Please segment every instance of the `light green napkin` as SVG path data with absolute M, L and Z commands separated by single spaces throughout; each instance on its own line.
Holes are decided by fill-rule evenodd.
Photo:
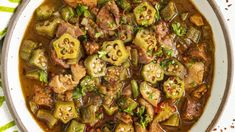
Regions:
M 0 39 L 2 39 L 5 34 L 7 30 L 7 26 L 16 8 L 20 2 L 22 0 L 0 0 Z
M 7 26 L 16 8 L 20 2 L 20 0 L 0 0 L 0 45 L 3 45 L 2 44 L 2 40 L 1 40 L 4 36 L 7 30 Z M 14 121 L 8 109 L 5 101 L 5 97 L 3 96 L 3 92 L 1 86 L 1 82 L 0 84 L 0 132 L 17 132 L 18 130 L 17 126 L 16 126 Z M 0 46 L 1 49 L 2 46 Z

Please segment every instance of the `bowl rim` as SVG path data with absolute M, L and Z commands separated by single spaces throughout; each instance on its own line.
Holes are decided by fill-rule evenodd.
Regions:
M 17 21 L 19 18 L 21 14 L 30 1 L 31 0 L 22 0 L 21 4 L 18 6 L 17 10 L 11 19 L 8 28 L 9 26 L 8 31 L 4 40 L 3 46 L 2 49 L 1 63 L 2 83 L 3 91 L 6 98 L 6 102 L 9 110 L 18 127 L 21 131 L 27 131 L 19 116 L 16 111 L 14 106 L 10 95 L 10 91 L 7 79 L 8 77 L 7 71 L 7 67 L 6 63 L 8 59 L 8 55 L 6 53 L 8 52 L 10 39 L 15 28 Z M 221 102 L 218 110 L 217 111 L 215 116 L 208 127 L 206 131 L 211 131 L 220 118 L 221 114 L 224 110 L 224 107 L 227 103 L 229 94 L 230 96 L 230 91 L 231 89 L 234 72 L 233 59 L 233 50 L 231 44 L 231 37 L 228 32 L 228 26 L 227 26 L 223 15 L 217 3 L 213 0 L 207 0 L 217 17 L 221 26 L 226 44 L 228 60 L 228 69 L 226 85 L 225 91 Z

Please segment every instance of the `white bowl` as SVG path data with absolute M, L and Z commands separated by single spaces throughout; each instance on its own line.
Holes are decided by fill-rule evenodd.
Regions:
M 43 131 L 33 118 L 26 106 L 26 103 L 23 95 L 19 78 L 19 71 L 18 67 L 19 63 L 19 51 L 20 45 L 27 27 L 29 23 L 34 11 L 44 0 L 24 0 L 18 9 L 11 23 L 4 43 L 2 57 L 2 72 L 4 92 L 7 99 L 8 106 L 11 112 L 14 117 L 19 128 L 23 131 L 30 131 L 32 132 Z M 215 47 L 215 62 L 214 79 L 212 88 L 211 95 L 204 110 L 203 114 L 196 124 L 194 125 L 190 131 L 195 132 L 210 131 L 220 115 L 227 98 L 233 73 L 232 62 L 232 54 L 230 46 L 230 40 L 225 27 L 224 22 L 218 7 L 213 0 L 194 0 L 193 2 L 199 10 L 205 17 L 211 25 L 214 37 Z

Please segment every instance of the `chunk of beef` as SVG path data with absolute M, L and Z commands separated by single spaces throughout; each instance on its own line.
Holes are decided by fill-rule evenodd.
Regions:
M 173 52 L 172 56 L 176 57 L 178 55 L 178 51 L 176 47 L 176 42 L 174 41 L 175 37 L 175 35 L 166 35 L 166 36 L 158 40 L 161 46 L 162 47 L 167 50 L 172 50 Z
M 156 34 L 158 37 L 160 39 L 164 37 L 168 34 L 169 34 L 169 26 L 166 22 L 162 21 L 160 21 L 156 26 Z
M 103 32 L 102 31 L 94 21 L 88 18 L 83 18 L 81 24 L 81 25 L 85 26 L 85 28 L 87 31 L 89 36 L 93 39 L 97 39 L 97 38 L 101 37 L 102 39 L 103 35 Z M 99 37 L 97 37 L 97 34 L 100 34 Z
M 33 102 L 34 102 L 38 105 L 52 107 L 53 103 L 52 94 L 52 89 L 51 91 L 50 87 L 41 87 L 37 85 L 34 85 L 33 89 L 33 93 L 34 93 L 32 98 Z
M 188 72 L 188 74 L 185 79 L 185 88 L 188 89 L 186 88 L 191 88 L 199 85 L 202 84 L 204 76 L 205 67 L 204 63 L 200 62 L 196 62 L 194 63 L 190 64 L 192 63 L 187 64 Z
M 97 17 L 97 22 L 100 28 L 104 29 L 105 30 L 114 30 L 118 28 L 120 21 L 120 13 L 119 9 L 114 0 L 107 2 L 101 9 L 98 14 Z
M 81 4 L 85 5 L 91 8 L 98 6 L 97 5 L 97 0 L 80 0 L 81 2 Z
M 70 6 L 74 8 L 77 7 L 78 4 L 78 0 L 64 0 L 65 3 Z
M 83 32 L 78 26 L 75 26 L 65 22 L 62 22 L 58 27 L 56 35 L 58 37 L 62 36 L 64 33 L 67 33 L 76 38 L 85 34 Z
M 187 97 L 185 101 L 184 106 L 182 112 L 182 118 L 185 120 L 189 120 L 187 121 L 193 120 L 199 118 L 202 113 L 202 105 L 198 102 L 192 98 L 191 97 Z
M 67 91 L 72 90 L 76 87 L 74 86 L 77 86 L 78 82 L 76 82 L 72 79 L 72 75 L 69 74 L 65 75 L 59 74 L 61 75 L 57 75 L 52 78 L 49 84 L 49 85 L 53 90 L 56 93 L 61 94 L 66 92 Z
M 201 85 L 194 90 L 191 95 L 195 98 L 197 99 L 201 99 L 203 95 L 205 95 L 206 94 L 208 90 L 206 85 L 204 84 Z
M 189 55 L 190 55 L 195 58 L 199 58 L 200 60 L 200 58 L 204 60 L 204 61 L 209 63 L 210 61 L 210 60 L 207 54 L 207 48 L 208 48 L 206 43 L 200 43 L 202 44 L 198 44 L 196 47 L 192 47 L 189 51 Z
M 61 101 L 67 101 L 65 102 L 72 101 L 73 101 L 73 91 L 68 91 L 63 94 L 57 94 L 57 99 Z
M 147 64 L 151 62 L 154 58 L 152 55 L 148 55 L 146 51 L 144 49 L 140 48 L 138 48 L 139 61 L 140 63 Z
M 64 68 L 68 68 L 71 66 L 68 64 L 63 60 L 58 58 L 55 51 L 51 49 L 51 58 L 54 63 L 63 67 Z
M 86 68 L 85 70 L 84 66 L 77 64 L 73 64 L 75 65 L 71 65 L 71 71 L 73 76 L 73 80 L 78 84 L 81 79 L 86 75 Z
M 128 114 L 123 112 L 119 112 L 114 116 L 119 120 L 120 120 L 125 123 L 128 124 L 133 122 L 131 115 Z
M 88 55 L 90 55 L 94 54 L 98 52 L 100 48 L 100 45 L 97 43 L 93 41 L 94 42 L 87 41 L 89 42 L 85 42 L 84 45 L 85 50 Z

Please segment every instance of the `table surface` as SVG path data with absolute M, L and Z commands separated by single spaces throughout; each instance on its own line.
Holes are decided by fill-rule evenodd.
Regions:
M 216 132 L 235 132 L 235 87 L 235 81 L 233 81 L 232 85 L 232 89 L 230 89 L 230 94 L 227 100 L 226 105 L 222 113 L 221 114 L 219 121 L 216 123 L 215 128 L 211 131 Z M 232 42 L 231 48 L 235 48 L 234 43 L 235 45 L 235 0 L 215 0 L 218 4 L 219 5 L 225 20 L 226 20 L 226 24 L 227 24 L 230 36 L 231 36 Z M 7 132 L 13 132 L 17 131 L 17 127 L 14 124 L 14 122 L 9 112 L 5 102 L 3 102 L 3 104 L 0 110 L 1 116 L 0 120 L 0 124 L 7 124 L 11 127 L 5 131 Z M 3 96 L 2 90 L 0 88 L 0 96 Z M 0 125 L 0 132 L 2 132 L 1 129 L 2 129 Z M 235 57 L 232 59 L 234 59 L 233 62 L 235 62 Z

